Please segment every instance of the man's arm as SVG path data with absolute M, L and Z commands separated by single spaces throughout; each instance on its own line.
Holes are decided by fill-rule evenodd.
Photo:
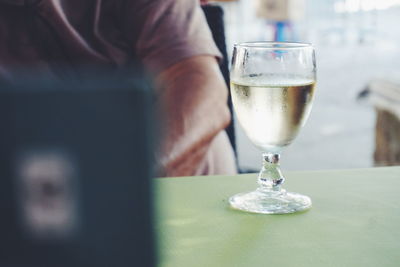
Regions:
M 194 56 L 176 63 L 165 70 L 158 75 L 157 80 L 159 112 L 163 117 L 164 139 L 160 157 L 158 158 L 162 169 L 160 174 L 163 176 L 186 176 L 193 175 L 204 162 L 207 151 L 211 142 L 216 135 L 227 126 L 230 120 L 230 114 L 227 105 L 227 89 L 219 69 L 216 59 L 211 56 Z

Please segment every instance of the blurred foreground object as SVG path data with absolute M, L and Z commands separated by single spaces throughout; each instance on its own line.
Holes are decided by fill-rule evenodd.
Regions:
M 400 165 L 400 80 L 380 79 L 376 79 L 369 83 L 366 90 L 369 101 L 374 105 L 377 115 L 375 137 L 375 150 L 374 157 L 375 165 L 380 166 Z
M 151 101 L 150 91 L 142 80 L 132 82 L 119 79 L 106 81 L 103 74 L 101 78 L 88 82 L 61 83 L 54 81 L 37 81 L 24 78 L 10 86 L 0 85 L 0 123 L 2 127 L 0 134 L 0 209 L 1 213 L 0 228 L 0 266 L 51 267 L 64 267 L 155 266 L 155 260 L 153 240 L 151 195 L 152 167 L 150 140 L 152 135 L 148 124 L 154 120 L 150 117 Z

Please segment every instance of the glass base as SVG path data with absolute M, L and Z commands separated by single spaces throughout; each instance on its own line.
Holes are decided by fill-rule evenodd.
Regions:
M 284 214 L 297 212 L 306 210 L 311 208 L 312 204 L 311 199 L 308 197 L 297 193 L 287 192 L 285 190 L 277 191 L 272 191 L 260 189 L 254 190 L 256 191 L 245 193 L 240 193 L 231 197 L 229 201 L 232 208 L 240 210 L 254 213 L 269 214 Z

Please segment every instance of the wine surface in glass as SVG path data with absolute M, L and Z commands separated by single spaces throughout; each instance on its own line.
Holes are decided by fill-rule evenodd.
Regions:
M 304 124 L 310 112 L 314 93 L 315 84 L 314 80 L 297 77 L 292 78 L 275 76 L 261 75 L 252 75 L 252 76 L 241 78 L 238 82 L 233 80 L 231 83 L 231 92 L 233 104 L 239 121 L 247 135 L 256 146 L 263 151 L 274 152 L 280 151 L 281 148 L 291 143 L 296 136 L 299 130 Z

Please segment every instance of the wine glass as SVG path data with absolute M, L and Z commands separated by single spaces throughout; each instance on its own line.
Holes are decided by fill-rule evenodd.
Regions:
M 231 94 L 234 108 L 238 119 L 246 134 L 253 144 L 262 151 L 263 165 L 258 177 L 259 188 L 251 192 L 234 195 L 229 200 L 231 207 L 244 211 L 267 214 L 286 214 L 309 209 L 313 203 L 309 197 L 296 193 L 288 192 L 281 187 L 285 180 L 279 167 L 280 154 L 283 148 L 291 143 L 309 116 L 312 104 L 316 79 L 316 68 L 315 53 L 312 45 L 304 43 L 272 42 L 247 42 L 234 45 L 231 72 Z

